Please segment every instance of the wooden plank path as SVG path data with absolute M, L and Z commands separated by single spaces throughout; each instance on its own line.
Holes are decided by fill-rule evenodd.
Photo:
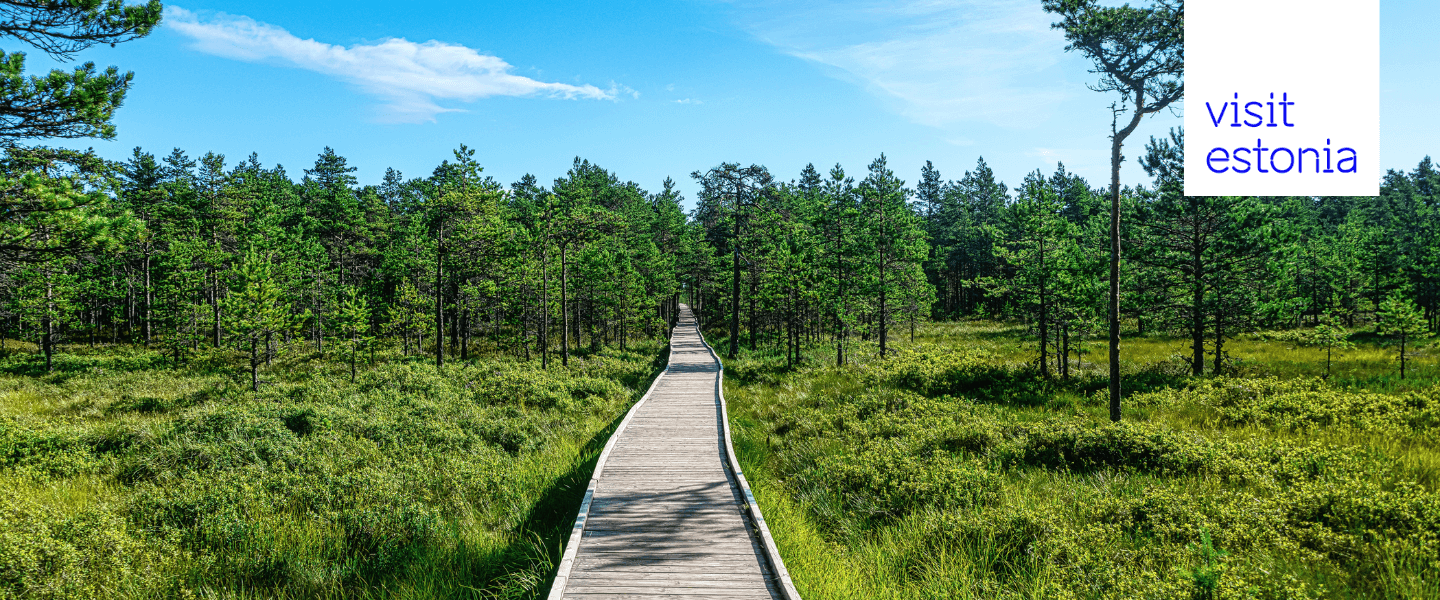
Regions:
M 598 600 L 672 598 L 764 598 L 799 600 L 731 448 L 718 358 L 703 341 L 689 307 L 682 305 L 679 321 L 672 335 L 669 365 L 622 421 L 602 452 L 564 552 L 549 598 Z

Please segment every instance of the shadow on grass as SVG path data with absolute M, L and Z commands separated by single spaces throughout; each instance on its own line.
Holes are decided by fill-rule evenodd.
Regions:
M 574 524 L 577 512 L 601 452 L 631 408 L 627 408 L 587 442 L 569 471 L 557 478 L 525 515 L 516 529 L 511 542 L 495 554 L 494 559 L 473 572 L 471 581 L 481 585 L 464 586 L 483 598 L 526 599 L 545 597 L 549 592 Z M 637 390 L 636 403 L 654 378 L 660 376 L 666 365 L 668 347 L 653 362 L 651 376 Z

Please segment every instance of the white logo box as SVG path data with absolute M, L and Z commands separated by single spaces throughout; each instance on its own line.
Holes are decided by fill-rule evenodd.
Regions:
M 1185 186 L 1186 195 L 1377 196 L 1382 169 L 1379 163 L 1379 0 L 1190 0 L 1186 17 Z

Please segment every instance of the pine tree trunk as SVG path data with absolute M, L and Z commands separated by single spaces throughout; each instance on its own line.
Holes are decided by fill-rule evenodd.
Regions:
M 145 305 L 143 321 L 143 327 L 144 345 L 148 348 L 152 340 L 152 308 L 153 300 L 151 274 L 151 259 L 149 249 L 147 244 L 144 260 L 145 300 Z
M 1062 378 L 1068 380 L 1070 376 L 1070 365 L 1069 361 L 1070 351 L 1068 322 L 1062 326 L 1062 347 L 1061 351 L 1062 361 L 1061 366 L 1062 374 Z
M 734 226 L 732 256 L 732 293 L 729 349 L 728 358 L 733 359 L 738 355 L 739 326 L 740 278 L 739 219 L 736 214 Z
M 251 336 L 250 361 L 252 380 L 252 392 L 258 392 L 258 366 L 259 362 L 257 346 L 257 341 L 255 337 Z
M 450 312 L 452 313 L 448 315 L 449 333 L 449 348 L 452 355 L 456 353 L 459 345 L 459 320 L 460 310 Z M 457 307 L 461 302 L 459 295 L 458 285 L 452 285 L 452 299 L 456 299 Z
M 1326 348 L 1327 352 L 1326 371 L 1325 378 L 1327 381 L 1331 373 L 1331 361 L 1333 348 L 1333 344 L 1327 344 Z
M 1403 331 L 1401 334 L 1400 361 L 1400 377 L 1403 381 L 1406 376 L 1406 348 L 1407 336 Z M 47 371 L 48 369 L 48 353 L 47 355 Z
M 321 288 L 319 268 L 317 264 L 314 274 L 314 285 L 312 299 L 312 303 L 314 310 L 312 329 L 312 334 L 315 339 L 317 353 L 323 353 L 323 335 L 321 321 Z
M 877 316 L 879 323 L 879 346 L 881 358 L 885 358 L 887 354 L 888 322 L 888 313 L 886 281 L 886 267 L 885 252 L 882 250 L 878 266 L 880 279 L 879 300 L 879 312 Z M 882 226 L 882 236 L 884 235 Z
M 213 324 L 212 328 L 213 338 L 213 344 L 215 348 L 221 348 L 221 342 L 220 310 L 219 301 L 219 287 L 218 274 L 212 270 L 211 277 L 212 281 L 211 302 L 213 317 Z
M 1204 289 L 1204 277 L 1202 255 L 1199 242 L 1200 236 L 1200 219 L 1195 219 L 1192 225 L 1192 254 L 1191 258 L 1193 283 L 1191 308 L 1192 350 L 1192 375 L 1197 377 L 1203 375 L 1204 361 L 1203 343 L 1204 339 L 1204 316 L 1203 311 Z
M 435 285 L 434 289 L 435 297 L 435 362 L 437 369 L 443 366 L 444 337 L 443 302 L 443 227 L 437 235 L 437 241 L 435 271 Z
M 1120 169 L 1122 161 L 1121 153 L 1124 136 L 1115 131 L 1112 135 L 1111 164 L 1110 207 L 1110 249 L 1109 274 L 1110 281 L 1108 315 L 1109 343 L 1108 353 L 1109 363 L 1109 409 L 1111 421 L 1117 422 L 1121 420 L 1120 335 L 1120 191 Z M 1135 118 L 1138 123 L 1139 114 Z M 1134 122 L 1129 129 L 1134 128 Z
M 1039 306 L 1040 354 L 1041 377 L 1049 380 L 1050 376 L 1047 351 L 1049 343 L 1049 300 L 1045 283 L 1045 249 L 1043 235 L 1038 244 L 1040 261 Z
M 542 245 L 541 261 L 542 271 L 541 306 L 541 320 L 539 330 L 537 335 L 542 363 L 542 369 L 548 369 L 548 338 L 549 328 L 548 279 L 547 257 Z
M 53 323 L 50 315 L 51 315 L 54 309 L 53 296 L 53 284 L 48 280 L 49 275 L 47 273 L 46 290 L 46 301 L 45 314 L 42 320 L 42 348 L 45 358 L 46 369 L 47 373 L 52 372 L 53 366 L 52 360 L 53 352 Z
M 567 286 L 568 282 L 567 273 L 567 249 L 565 244 L 561 244 L 561 265 L 562 269 L 561 278 L 561 299 L 562 325 L 562 366 L 568 366 L 570 326 L 570 317 L 567 307 Z
M 793 291 L 791 297 L 791 303 L 788 303 L 786 317 L 784 325 L 784 332 L 786 343 L 786 350 L 787 368 L 793 367 L 794 363 L 793 357 L 794 345 L 793 335 L 794 333 L 794 324 Z
M 1223 360 L 1223 318 L 1218 307 L 1215 315 L 1216 323 L 1214 347 L 1213 375 L 1218 376 L 1222 374 Z
M 756 322 L 757 284 L 757 278 L 752 264 L 750 276 L 749 297 L 749 336 L 750 348 L 752 352 L 757 350 L 758 327 Z

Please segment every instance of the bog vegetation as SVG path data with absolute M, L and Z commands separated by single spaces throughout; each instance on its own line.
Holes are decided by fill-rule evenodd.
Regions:
M 1427 157 L 1411 170 L 1388 170 L 1378 197 L 1184 197 L 1184 132 L 1150 140 L 1141 156 L 1145 184 L 1120 186 L 1118 153 L 1134 122 L 1183 96 L 1182 1 L 1101 10 L 1093 0 L 1045 0 L 1074 48 L 1095 59 L 1104 91 L 1139 90 L 1135 105 L 1118 104 L 1111 181 L 1098 187 L 1060 166 L 1007 186 L 982 160 L 953 180 L 928 161 L 909 186 L 882 154 L 860 173 L 809 165 L 788 181 L 761 166 L 726 163 L 690 174 L 699 188 L 690 212 L 672 179 L 648 190 L 582 158 L 548 186 L 529 175 L 507 185 L 485 175 L 475 150 L 462 146 L 427 175 L 387 172 L 377 185 L 362 185 L 343 155 L 325 147 L 302 173 L 217 154 L 136 150 L 124 162 L 38 145 L 37 140 L 115 136 L 112 121 L 133 76 L 89 65 L 29 79 L 21 52 L 1 55 L 0 147 L 0 597 L 526 597 L 544 590 L 575 502 L 609 427 L 656 371 L 681 301 L 688 303 L 728 357 L 738 438 L 803 592 L 820 597 L 1437 597 L 1435 342 L 1440 320 L 1440 173 Z M 93 45 L 144 38 L 161 19 L 159 2 L 78 1 L 3 7 L 0 34 L 65 60 Z M 1141 76 L 1104 70 L 1111 52 L 1156 47 Z M 1125 327 L 1124 359 L 1096 341 Z
M 783 351 L 762 349 L 726 363 L 726 388 L 738 450 L 797 587 L 806 598 L 1430 598 L 1440 595 L 1440 369 L 1430 344 L 1413 368 L 1425 378 L 1378 393 L 1362 385 L 1340 385 L 1266 356 L 1298 350 L 1292 342 L 1244 337 L 1235 344 L 1247 367 L 1231 376 L 1194 379 L 1183 356 L 1167 355 L 1185 341 L 1163 336 L 1126 342 L 1141 359 L 1121 365 L 1129 410 L 1121 424 L 1108 420 L 1106 364 L 1072 364 L 1070 379 L 1046 379 L 1017 350 L 1024 330 L 976 322 L 920 328 L 918 344 L 901 343 L 892 358 L 836 367 L 810 357 L 803 366 L 786 368 Z M 1334 368 L 1352 382 L 1401 383 L 1379 348 L 1363 344 L 1337 358 Z M 1323 359 L 1323 349 L 1301 348 L 1307 360 Z
M 393 348 L 352 381 L 348 364 L 301 351 L 275 365 L 278 375 L 254 394 L 247 378 L 234 376 L 229 355 L 207 352 L 181 365 L 158 351 L 76 348 L 46 370 L 44 358 L 29 351 L 11 352 L 0 364 L 0 598 L 296 597 L 345 598 L 526 597 L 545 588 L 599 450 L 614 423 L 663 365 L 661 346 L 649 341 L 626 351 L 610 348 L 576 357 L 564 371 L 498 357 L 438 367 Z

